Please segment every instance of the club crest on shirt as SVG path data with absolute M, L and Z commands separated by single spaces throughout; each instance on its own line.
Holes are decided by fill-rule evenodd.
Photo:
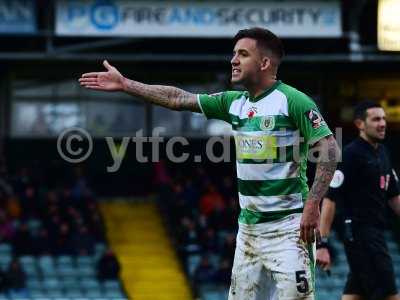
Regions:
M 247 114 L 248 118 L 250 118 L 254 117 L 254 116 L 257 112 L 257 108 L 255 107 L 250 107 L 248 110 Z
M 267 117 L 262 117 L 260 121 L 260 129 L 264 130 L 265 131 L 272 130 L 274 128 L 275 124 L 275 118 L 272 116 L 265 116 Z
M 317 129 L 322 126 L 326 125 L 326 123 L 321 115 L 317 110 L 313 109 L 310 110 L 306 112 L 305 111 L 305 116 L 308 118 L 311 123 L 312 127 L 315 129 Z

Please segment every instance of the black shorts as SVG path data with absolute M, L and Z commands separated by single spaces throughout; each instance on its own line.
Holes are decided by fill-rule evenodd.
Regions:
M 345 250 L 349 264 L 350 270 L 344 290 L 344 294 L 353 294 L 360 295 L 371 300 L 381 300 L 388 296 L 397 294 L 394 271 L 391 257 L 390 257 L 386 243 L 384 239 L 383 230 L 373 227 L 353 225 L 353 241 L 345 240 Z

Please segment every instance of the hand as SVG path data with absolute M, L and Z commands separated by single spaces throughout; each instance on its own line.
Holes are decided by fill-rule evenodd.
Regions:
M 300 238 L 306 243 L 313 243 L 315 240 L 315 231 L 319 229 L 319 221 L 320 217 L 319 206 L 319 202 L 314 200 L 307 200 L 305 204 L 300 225 Z
M 317 249 L 316 256 L 316 261 L 319 266 L 325 271 L 329 270 L 331 265 L 331 261 L 330 254 L 328 249 L 323 247 L 324 248 L 321 248 Z
M 90 89 L 106 91 L 123 91 L 123 81 L 124 77 L 121 74 L 116 68 L 112 66 L 105 60 L 103 62 L 104 67 L 107 69 L 107 72 L 96 72 L 86 73 L 82 75 L 79 79 L 79 83 L 84 87 Z

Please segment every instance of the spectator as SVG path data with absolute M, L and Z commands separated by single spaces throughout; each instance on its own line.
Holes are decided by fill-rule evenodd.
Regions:
M 7 285 L 6 278 L 6 274 L 0 267 L 0 293 L 2 293 L 6 291 Z
M 215 274 L 215 282 L 218 284 L 222 284 L 226 286 L 229 286 L 231 279 L 231 271 L 232 265 L 230 261 L 231 260 L 229 260 L 225 258 L 224 260 L 223 258 Z
M 73 253 L 71 238 L 70 228 L 68 224 L 69 223 L 64 222 L 62 223 L 61 223 L 58 229 L 58 233 L 54 238 L 54 240 L 52 241 L 54 245 L 53 250 L 54 250 L 53 254 L 58 255 L 72 255 Z
M 201 250 L 199 243 L 199 236 L 196 224 L 193 220 L 188 217 L 184 217 L 181 222 L 180 232 L 179 235 L 179 239 L 181 247 L 180 247 L 184 255 L 196 253 L 197 253 Z
M 6 213 L 0 209 L 0 242 L 11 242 L 15 234 L 15 231 L 12 223 L 10 219 L 8 218 Z
M 228 211 L 223 202 L 216 202 L 213 209 L 209 215 L 208 220 L 210 226 L 217 230 L 229 230 L 230 225 L 231 223 L 230 219 L 231 220 L 233 216 L 228 214 Z
M 88 228 L 84 225 L 81 225 L 79 228 L 77 233 L 73 235 L 72 240 L 72 248 L 74 249 L 74 253 L 77 255 L 93 255 L 94 251 L 94 246 L 95 242 L 93 236 L 88 232 Z
M 208 255 L 203 255 L 198 266 L 196 268 L 194 273 L 194 277 L 195 281 L 197 284 L 208 283 L 212 282 L 213 279 L 215 274 L 215 271 L 210 262 L 209 259 Z
M 36 236 L 33 237 L 34 253 L 36 255 L 45 255 L 51 253 L 51 247 L 48 232 L 46 228 L 41 228 Z
M 22 214 L 22 210 L 19 199 L 15 196 L 12 196 L 8 198 L 7 205 L 7 211 L 9 215 L 12 219 L 16 219 L 20 218 Z
M 120 270 L 120 265 L 117 259 L 117 258 L 111 249 L 107 249 L 105 253 L 103 255 L 98 262 L 97 267 L 97 275 L 99 280 L 119 279 L 118 278 Z
M 200 202 L 200 212 L 208 217 L 214 209 L 218 206 L 222 206 L 223 207 L 225 206 L 222 195 L 218 192 L 214 184 L 209 183 L 206 189 L 206 193 L 201 197 Z
M 183 189 L 182 196 L 185 202 L 185 206 L 190 210 L 192 210 L 197 209 L 200 196 L 199 190 L 198 189 L 191 178 L 187 177 L 185 181 L 184 187 Z
M 13 259 L 10 263 L 10 264 L 7 271 L 6 278 L 6 285 L 8 292 L 12 298 L 26 298 L 27 296 L 26 285 L 26 275 L 17 259 Z
M 18 230 L 16 232 L 13 242 L 14 249 L 14 253 L 18 256 L 23 255 L 27 255 L 31 254 L 33 242 L 32 237 L 27 224 L 22 222 L 19 226 Z
M 214 229 L 209 227 L 206 230 L 202 235 L 201 242 L 203 252 L 217 252 L 218 248 L 218 239 Z
M 224 240 L 221 251 L 221 257 L 228 260 L 231 263 L 229 264 L 233 264 L 233 261 L 236 243 L 236 238 L 234 233 L 231 233 L 227 235 Z

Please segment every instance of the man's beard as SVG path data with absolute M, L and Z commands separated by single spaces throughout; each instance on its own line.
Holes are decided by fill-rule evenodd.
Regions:
M 385 135 L 381 138 L 382 137 L 376 136 L 368 135 L 369 139 L 374 142 L 376 143 L 381 142 L 385 139 Z

